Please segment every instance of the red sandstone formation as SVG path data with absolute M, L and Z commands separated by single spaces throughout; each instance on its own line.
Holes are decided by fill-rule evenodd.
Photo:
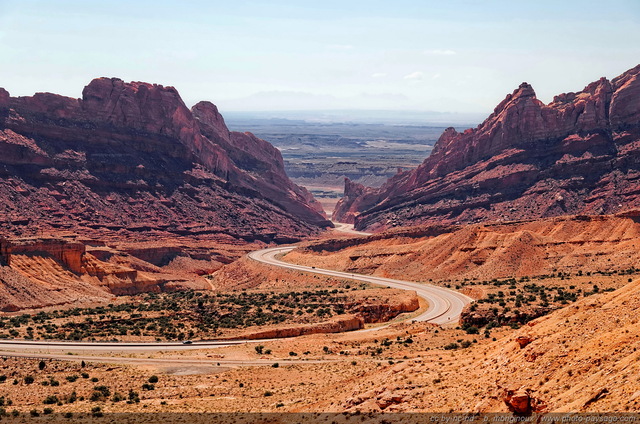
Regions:
M 336 333 L 358 330 L 364 328 L 364 321 L 361 317 L 353 315 L 344 315 L 322 322 L 296 325 L 288 327 L 278 327 L 256 330 L 251 330 L 231 338 L 254 339 L 266 339 L 296 337 L 311 334 Z
M 165 285 L 171 281 L 165 276 L 155 275 L 122 265 L 102 261 L 86 251 L 85 245 L 81 242 L 59 238 L 26 238 L 12 240 L 0 239 L 0 310 L 9 312 L 27 308 L 36 308 L 77 302 L 87 304 L 111 301 L 114 295 L 133 294 L 144 292 L 159 292 L 166 289 Z M 193 282 L 182 281 L 183 287 L 200 288 Z
M 308 191 L 291 183 L 285 174 L 281 155 L 273 146 L 249 133 L 230 132 L 213 104 L 201 101 L 189 111 L 174 88 L 137 82 L 127 83 L 115 78 L 98 78 L 83 89 L 82 100 L 40 92 L 32 97 L 11 98 L 5 90 L 0 89 L 0 225 L 5 235 L 32 235 L 39 231 L 51 232 L 66 230 L 92 236 L 117 235 L 123 237 L 154 239 L 159 236 L 192 236 L 223 235 L 243 240 L 285 241 L 298 239 L 330 225 Z
M 432 153 L 416 170 L 398 174 L 378 190 L 366 188 L 346 181 L 345 195 L 333 215 L 345 222 L 354 222 L 357 229 L 377 230 L 396 226 L 441 222 L 448 223 L 531 219 L 569 214 L 611 214 L 640 205 L 640 64 L 611 81 L 604 78 L 590 84 L 582 92 L 562 94 L 546 105 L 539 101 L 530 85 L 525 82 L 497 106 L 492 114 L 479 127 L 459 133 L 453 128 L 447 129 L 437 142 Z
M 366 200 L 369 196 L 375 196 L 376 190 L 358 183 L 352 182 L 349 178 L 345 178 L 345 183 L 344 196 L 338 200 L 332 216 L 333 221 L 354 224 L 354 219 L 359 213 L 358 211 L 366 209 L 367 205 Z
M 138 82 L 127 83 L 115 78 L 98 78 L 84 88 L 81 100 L 45 93 L 13 98 L 0 87 L 0 239 L 0 308 L 7 311 L 78 302 L 108 302 L 115 295 L 186 288 L 210 288 L 210 284 L 198 275 L 208 274 L 266 242 L 293 242 L 331 225 L 308 190 L 294 185 L 286 176 L 281 155 L 273 146 L 249 133 L 230 132 L 214 104 L 202 101 L 189 110 L 174 88 Z
M 532 413 L 537 412 L 536 413 L 545 411 L 546 405 L 544 402 L 532 396 L 530 390 L 523 388 L 511 387 L 503 389 L 502 397 L 503 401 L 510 411 L 517 415 L 529 415 Z

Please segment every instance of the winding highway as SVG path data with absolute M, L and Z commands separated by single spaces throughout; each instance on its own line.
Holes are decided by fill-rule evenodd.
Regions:
M 440 287 L 423 283 L 412 282 L 344 272 L 292 264 L 279 260 L 278 256 L 283 255 L 293 250 L 295 246 L 280 247 L 270 248 L 252 252 L 248 255 L 252 259 L 267 264 L 282 267 L 288 269 L 360 281 L 377 285 L 407 290 L 415 290 L 418 296 L 424 299 L 429 305 L 426 311 L 412 319 L 416 321 L 425 321 L 441 325 L 445 324 L 456 323 L 464 307 L 472 301 L 470 297 L 455 291 Z
M 282 261 L 278 257 L 292 251 L 296 246 L 283 246 L 251 252 L 248 257 L 256 261 L 288 269 L 364 282 L 382 286 L 414 291 L 428 303 L 427 309 L 418 316 L 411 319 L 418 321 L 425 321 L 442 325 L 457 323 L 461 312 L 465 305 L 471 302 L 471 298 L 455 291 L 427 284 L 331 270 L 293 264 Z M 269 340 L 234 340 L 200 341 L 191 343 L 169 342 L 92 342 L 12 340 L 0 339 L 0 356 L 29 356 L 28 352 L 39 351 L 38 355 L 58 359 L 82 359 L 77 356 L 69 357 L 61 352 L 88 352 L 104 354 L 118 354 L 138 352 L 182 351 L 187 350 L 225 347 L 250 342 L 264 342 Z M 118 362 L 134 362 L 138 360 L 113 356 L 87 356 L 82 358 L 102 362 L 109 359 Z M 274 361 L 240 361 L 227 359 L 217 360 L 224 365 L 247 365 L 268 364 Z M 349 224 L 336 224 L 338 231 L 358 235 L 367 235 L 367 233 L 355 231 Z M 189 361 L 168 359 L 155 361 L 175 362 L 183 364 Z M 383 326 L 359 331 L 376 331 Z M 57 351 L 62 353 L 50 353 Z

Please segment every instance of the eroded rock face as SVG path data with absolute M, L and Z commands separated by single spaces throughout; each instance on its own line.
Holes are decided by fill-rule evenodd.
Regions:
M 290 241 L 313 233 L 330 224 L 320 212 L 319 206 L 306 190 L 293 184 L 285 175 L 281 154 L 268 143 L 248 133 L 230 132 L 213 103 L 201 102 L 189 110 L 173 87 L 138 82 L 126 83 L 116 78 L 98 78 L 85 87 L 82 99 L 74 99 L 47 93 L 39 93 L 30 97 L 11 98 L 5 90 L 0 90 L 0 223 L 7 234 L 24 235 L 40 230 L 70 230 L 82 234 L 153 234 L 180 235 L 225 234 L 236 239 Z
M 358 210 L 363 210 L 373 205 L 372 201 L 367 201 L 374 192 L 376 190 L 364 186 L 364 185 L 352 182 L 349 178 L 345 178 L 345 185 L 344 194 L 342 198 L 338 200 L 332 217 L 333 221 L 353 224 L 356 216 L 359 214 Z
M 529 345 L 533 340 L 534 339 L 530 336 L 526 335 L 521 335 L 517 337 L 516 337 L 515 341 L 519 346 L 522 349 Z
M 81 243 L 74 241 L 67 241 L 62 239 L 40 238 L 31 238 L 33 239 L 13 240 L 0 240 L 0 262 L 4 265 L 11 266 L 13 255 L 25 255 L 34 256 L 45 255 L 51 257 L 67 268 L 72 272 L 77 273 L 83 272 L 83 267 L 82 260 L 85 253 L 85 246 Z
M 85 245 L 79 241 L 60 238 L 39 237 L 16 239 L 0 239 L 0 311 L 15 311 L 27 308 L 38 308 L 75 302 L 86 303 L 104 303 L 112 300 L 114 295 L 135 294 L 143 292 L 159 292 L 165 290 L 169 280 L 122 265 L 104 262 L 87 252 Z M 183 281 L 183 288 L 196 288 L 193 282 Z
M 402 313 L 411 312 L 415 311 L 420 308 L 419 299 L 416 293 L 412 291 L 400 298 L 387 299 L 386 302 L 367 302 L 363 304 L 355 303 L 345 305 L 348 311 L 362 318 L 365 323 L 373 323 L 386 322 Z
M 480 126 L 460 133 L 452 128 L 447 129 L 437 142 L 430 156 L 414 171 L 397 174 L 378 190 L 361 187 L 346 187 L 347 194 L 334 214 L 346 221 L 353 220 L 357 229 L 377 230 L 395 226 L 442 222 L 447 223 L 531 219 L 569 214 L 608 214 L 640 206 L 640 161 L 640 65 L 610 81 L 604 78 L 588 85 L 581 92 L 560 94 L 548 106 L 538 100 L 531 86 L 525 83 L 504 99 Z
M 245 339 L 265 339 L 280 338 L 295 337 L 312 334 L 331 333 L 335 333 L 359 330 L 364 328 L 364 322 L 362 318 L 354 315 L 346 315 L 335 317 L 327 321 L 317 323 L 303 324 L 286 327 L 279 327 L 248 332 L 241 335 L 240 338 Z
M 528 415 L 534 412 L 541 412 L 545 410 L 546 406 L 544 402 L 534 397 L 529 389 L 513 387 L 502 390 L 502 399 L 510 411 L 517 415 Z

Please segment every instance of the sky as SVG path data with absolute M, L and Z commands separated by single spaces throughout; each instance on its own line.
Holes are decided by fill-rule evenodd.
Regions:
M 640 0 L 579 1 L 419 0 L 350 0 L 188 1 L 0 0 L 0 84 L 14 96 L 46 91 L 79 98 L 83 87 L 96 76 L 118 77 L 126 81 L 144 81 L 177 87 L 188 107 L 200 100 L 211 100 L 223 111 L 298 110 L 417 110 L 462 113 L 488 113 L 524 80 L 532 84 L 539 98 L 547 104 L 560 92 L 577 91 L 602 76 L 612 78 L 640 63 Z

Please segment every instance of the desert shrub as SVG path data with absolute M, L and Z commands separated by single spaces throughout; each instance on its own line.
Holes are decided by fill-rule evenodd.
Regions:
M 111 393 L 109 387 L 108 387 L 104 385 L 99 385 L 101 386 L 95 386 L 94 389 L 95 391 L 99 391 L 100 392 L 106 397 L 108 397 Z
M 52 404 L 57 404 L 59 401 L 56 395 L 49 395 L 43 400 L 43 404 L 51 405 Z
M 90 401 L 103 401 L 104 399 L 104 397 L 101 392 L 95 391 L 94 391 L 89 398 Z
M 99 386 L 95 386 L 93 392 L 90 397 L 91 402 L 92 401 L 103 401 L 110 396 L 111 392 L 109 388 L 107 386 L 101 385 Z
M 76 391 L 72 391 L 70 395 L 67 397 L 66 402 L 69 403 L 73 403 L 78 399 Z
M 128 399 L 127 403 L 139 403 L 140 401 L 138 393 L 130 389 L 128 395 Z

